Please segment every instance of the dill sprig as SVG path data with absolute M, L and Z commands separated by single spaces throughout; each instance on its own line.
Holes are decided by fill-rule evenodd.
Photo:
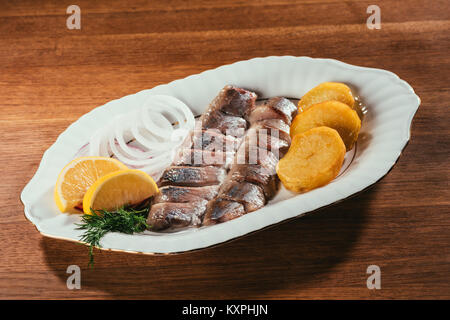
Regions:
M 132 234 L 142 232 L 149 227 L 146 222 L 149 210 L 149 204 L 145 204 L 138 207 L 123 207 L 113 211 L 101 210 L 95 210 L 91 209 L 91 214 L 84 214 L 82 217 L 82 222 L 77 225 L 79 230 L 86 230 L 80 238 L 80 240 L 89 246 L 89 266 L 94 266 L 94 258 L 93 247 L 101 247 L 100 240 L 109 232 L 118 232 L 128 234 Z

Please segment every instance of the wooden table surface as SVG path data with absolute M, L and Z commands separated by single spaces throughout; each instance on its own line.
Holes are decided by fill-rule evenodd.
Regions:
M 449 132 L 450 2 L 446 0 L 376 1 L 381 10 L 381 30 L 369 30 L 366 26 L 367 8 L 374 1 L 307 0 L 235 1 L 75 1 L 81 9 L 81 30 L 67 30 L 66 25 L 68 1 L 2 1 L 0 6 L 0 135 L 2 139 L 0 163 L 0 202 L 4 205 L 0 217 L 0 298 L 101 299 L 105 298 L 222 299 L 243 298 L 306 299 L 450 298 Z M 385 178 L 361 194 L 318 212 L 217 247 L 187 254 L 168 256 L 150 256 L 96 251 L 96 268 L 87 269 L 87 249 L 81 245 L 43 237 L 24 216 L 19 196 L 24 186 L 35 173 L 43 153 L 67 126 L 92 109 L 113 99 L 225 64 L 254 57 L 271 55 L 289 55 L 333 58 L 352 64 L 390 70 L 412 85 L 423 101 L 413 121 L 411 140 L 396 165 Z M 66 268 L 73 263 L 81 267 L 81 290 L 68 290 Z M 366 268 L 373 263 L 381 268 L 381 290 L 368 290 Z

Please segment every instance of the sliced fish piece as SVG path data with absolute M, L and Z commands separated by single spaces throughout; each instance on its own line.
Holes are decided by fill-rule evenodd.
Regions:
M 202 197 L 206 202 L 216 196 L 219 186 L 223 181 L 226 175 L 226 169 L 232 161 L 234 155 L 241 141 L 234 138 L 241 138 L 245 133 L 248 127 L 248 116 L 255 106 L 256 94 L 243 89 L 226 85 L 211 103 L 207 110 L 196 123 L 196 127 L 186 140 L 181 146 L 177 155 L 171 167 L 165 170 L 157 184 L 161 187 L 160 193 L 154 200 L 154 204 L 149 215 L 149 223 L 153 225 L 153 230 L 197 224 L 192 221 L 192 217 L 202 218 L 203 202 L 196 201 Z M 245 214 L 243 204 L 235 203 L 240 209 Z M 211 190 L 205 190 L 205 186 L 211 186 Z M 227 214 L 221 218 L 226 219 L 231 215 Z M 196 163 L 196 158 L 201 160 Z
M 154 203 L 169 202 L 179 203 L 188 202 L 194 203 L 194 202 L 202 200 L 211 200 L 217 195 L 219 187 L 218 185 L 212 185 L 214 186 L 194 187 L 168 186 L 163 187 L 159 189 L 160 193 L 154 197 Z
M 233 137 L 239 138 L 243 136 L 248 127 L 248 123 L 244 118 L 235 116 L 227 115 L 219 111 L 213 113 L 209 113 L 207 117 L 203 118 L 202 123 L 203 129 L 218 129 L 222 134 L 229 135 Z
M 231 169 L 228 176 L 232 180 L 240 182 L 248 182 L 259 185 L 263 190 L 267 200 L 271 199 L 276 194 L 279 185 L 279 181 L 277 175 L 270 171 L 262 165 L 254 164 L 234 164 Z
M 290 125 L 294 116 L 297 114 L 297 107 L 289 100 L 283 97 L 276 97 L 268 100 L 264 103 L 257 105 L 251 113 L 249 117 L 249 122 L 253 124 L 254 123 L 261 120 L 279 119 L 284 121 L 286 124 Z
M 245 138 L 244 143 L 264 149 L 271 151 L 273 154 L 281 159 L 288 150 L 290 145 L 289 141 L 278 138 L 278 136 L 272 136 L 270 130 L 262 129 L 258 129 L 250 128 L 247 132 Z
M 203 129 L 218 129 L 221 133 L 235 137 L 242 137 L 248 127 L 248 123 L 247 122 L 248 116 L 255 107 L 256 94 L 247 90 L 230 86 L 225 86 L 211 103 L 206 112 L 201 116 L 202 126 Z
M 162 230 L 171 227 L 180 228 L 178 227 L 196 226 L 200 225 L 206 209 L 207 200 L 202 200 L 192 203 L 172 203 L 168 202 L 153 204 L 151 208 L 147 219 L 147 223 L 149 226 L 149 230 Z
M 195 131 L 193 135 L 193 139 L 192 148 L 195 149 L 231 152 L 236 151 L 240 143 L 240 139 L 235 138 L 232 136 L 222 134 L 218 129 L 209 129 L 207 130 L 199 130 Z
M 274 175 L 276 173 L 275 169 L 278 162 L 279 158 L 276 154 L 271 151 L 264 148 L 261 148 L 254 144 L 249 142 L 245 142 L 247 143 L 243 143 L 236 154 L 233 164 L 257 164 L 265 168 Z
M 255 103 L 257 95 L 253 92 L 243 89 L 228 85 L 223 88 L 211 103 L 205 115 L 206 118 L 210 112 L 211 113 L 219 111 L 226 114 L 246 119 L 255 106 Z
M 207 206 L 203 221 L 203 225 L 210 225 L 227 221 L 237 218 L 245 214 L 245 210 L 244 205 L 238 202 L 219 197 L 208 202 Z
M 256 130 L 263 129 L 267 130 L 267 133 L 272 136 L 277 137 L 285 141 L 290 145 L 291 141 L 290 134 L 289 136 L 290 130 L 290 126 L 283 121 L 284 120 L 276 119 L 272 119 L 270 120 L 261 120 L 256 122 L 252 124 L 251 128 Z
M 157 186 L 175 185 L 176 186 L 190 186 L 194 187 L 212 185 L 220 184 L 224 179 L 226 175 L 226 171 L 224 168 L 212 166 L 197 167 L 191 166 L 172 166 L 165 170 L 160 179 Z
M 246 212 L 251 212 L 256 210 L 262 207 L 266 204 L 266 201 L 263 189 L 258 185 L 247 182 L 240 182 L 233 180 L 225 181 L 222 185 L 220 189 L 220 196 L 225 199 L 232 200 L 243 204 Z
M 206 150 L 188 149 L 184 149 L 179 151 L 178 155 L 174 159 L 173 165 L 180 166 L 216 166 L 223 167 L 228 169 L 233 161 L 235 153 L 231 152 L 215 151 L 217 152 Z

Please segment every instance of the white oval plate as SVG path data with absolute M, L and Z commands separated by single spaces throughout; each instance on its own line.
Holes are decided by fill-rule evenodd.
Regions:
M 150 94 L 164 94 L 174 96 L 187 104 L 196 115 L 201 114 L 223 86 L 230 84 L 256 91 L 260 98 L 279 96 L 299 98 L 310 89 L 322 82 L 331 81 L 347 83 L 355 89 L 367 108 L 356 150 L 346 155 L 346 163 L 339 177 L 324 187 L 302 194 L 294 194 L 282 189 L 277 197 L 261 209 L 231 221 L 207 227 L 185 229 L 179 232 L 165 233 L 146 232 L 134 235 L 115 233 L 107 234 L 100 243 L 104 249 L 151 254 L 158 253 L 175 253 L 204 248 L 224 242 L 301 215 L 346 198 L 372 185 L 384 176 L 395 163 L 409 139 L 411 121 L 420 104 L 420 99 L 408 84 L 393 73 L 383 70 L 353 66 L 335 60 L 287 56 L 256 58 L 227 65 L 115 100 L 97 108 L 86 114 L 67 128 L 44 154 L 38 170 L 21 194 L 25 215 L 44 236 L 74 241 L 79 241 L 82 231 L 76 229 L 75 223 L 80 222 L 80 215 L 60 214 L 53 201 L 53 188 L 60 170 L 90 138 L 91 129 L 105 124 L 118 114 L 127 112 L 136 107 Z

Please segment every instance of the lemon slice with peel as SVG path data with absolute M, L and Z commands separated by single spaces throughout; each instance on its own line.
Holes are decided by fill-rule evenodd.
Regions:
M 126 205 L 131 205 L 139 203 L 159 192 L 158 188 L 154 180 L 146 173 L 140 170 L 132 169 L 127 169 L 110 173 L 98 179 L 88 190 L 84 196 L 83 201 L 83 210 L 85 214 L 92 214 L 91 209 L 96 210 L 113 210 Z
M 74 159 L 64 167 L 58 176 L 54 191 L 54 199 L 57 206 L 61 212 L 65 212 L 80 213 L 74 208 L 78 206 L 81 207 L 84 195 L 91 185 L 101 177 L 115 171 L 127 169 L 127 167 L 118 160 L 106 157 L 93 157 L 82 157 Z

